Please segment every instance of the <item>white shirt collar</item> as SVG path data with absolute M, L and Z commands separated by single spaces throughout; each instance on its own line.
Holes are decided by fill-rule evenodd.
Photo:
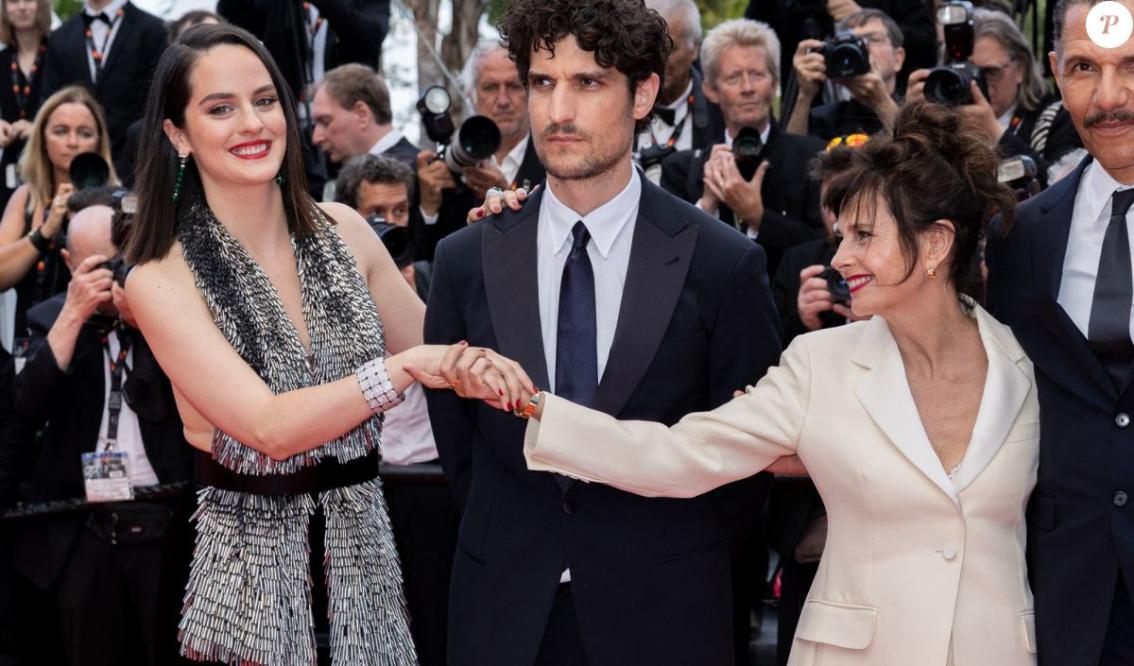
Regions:
M 113 0 L 97 12 L 91 9 L 90 5 L 84 1 L 83 10 L 88 16 L 94 16 L 100 13 L 105 14 L 113 20 L 115 15 L 118 10 L 123 8 L 127 4 L 128 0 Z
M 542 203 L 548 213 L 555 254 L 570 247 L 570 241 L 575 223 L 581 220 L 585 225 L 597 249 L 603 258 L 607 257 L 615 241 L 626 224 L 637 215 L 642 186 L 639 171 L 632 167 L 628 184 L 620 193 L 585 216 L 580 215 L 571 209 L 556 197 L 550 181 L 547 185 L 547 192 Z
M 530 134 L 524 136 L 510 152 L 506 155 L 502 164 L 496 164 L 510 181 L 514 181 L 522 163 L 528 147 Z M 493 157 L 494 162 L 496 157 Z
M 402 139 L 402 134 L 395 129 L 391 129 L 371 147 L 368 154 L 380 155 L 390 149 Z
M 1093 160 L 1088 164 L 1083 173 L 1076 197 L 1082 200 L 1083 209 L 1087 215 L 1086 219 L 1091 225 L 1099 220 L 1103 212 L 1109 210 L 1113 193 L 1119 189 L 1125 190 L 1133 187 L 1124 185 L 1112 177 L 1098 162 Z M 1105 218 L 1109 219 L 1109 212 Z
M 771 123 L 770 118 L 765 128 L 760 134 L 761 143 L 766 146 L 770 135 Z M 733 143 L 733 138 L 729 130 L 726 127 L 724 141 L 725 145 L 731 148 Z
M 1012 105 L 1006 112 L 997 119 L 998 122 L 1001 127 L 1008 130 L 1016 110 L 1016 105 Z

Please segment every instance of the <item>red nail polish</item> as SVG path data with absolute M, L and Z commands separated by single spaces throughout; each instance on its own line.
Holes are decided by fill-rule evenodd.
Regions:
M 484 217 L 485 213 L 483 209 L 478 209 L 475 216 L 478 220 L 479 219 Z

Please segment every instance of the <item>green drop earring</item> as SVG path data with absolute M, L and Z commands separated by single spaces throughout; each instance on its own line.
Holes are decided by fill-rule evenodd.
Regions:
M 286 182 L 286 178 L 282 170 L 275 176 L 275 181 L 280 187 L 284 186 Z
M 181 193 L 184 174 L 188 158 L 188 154 L 178 155 L 179 164 L 177 174 L 173 188 L 171 199 L 175 204 L 179 201 Z

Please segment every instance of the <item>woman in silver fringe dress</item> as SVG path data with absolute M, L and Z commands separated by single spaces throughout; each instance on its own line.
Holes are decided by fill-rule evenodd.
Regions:
M 416 665 L 402 594 L 400 568 L 377 475 L 382 411 L 397 403 L 412 380 L 405 367 L 433 375 L 429 385 L 446 387 L 435 371 L 447 348 L 420 345 L 424 308 L 364 220 L 345 206 L 315 203 L 306 193 L 294 105 L 289 90 L 267 51 L 248 32 L 227 26 L 192 27 L 165 52 L 154 75 L 144 119 L 138 184 L 139 208 L 125 257 L 135 267 L 126 284 L 127 298 L 142 331 L 173 384 L 188 441 L 201 451 L 197 541 L 180 624 L 181 652 L 189 658 L 233 664 L 308 665 L 316 662 L 312 586 L 326 586 L 331 658 L 334 664 Z M 318 513 L 325 525 L 323 544 L 309 542 L 309 524 Z M 325 580 L 312 580 L 309 553 L 321 549 Z

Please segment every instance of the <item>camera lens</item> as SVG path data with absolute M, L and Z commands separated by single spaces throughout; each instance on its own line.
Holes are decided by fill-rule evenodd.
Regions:
M 450 168 L 455 171 L 462 171 L 464 167 L 472 166 L 494 154 L 501 142 L 501 134 L 495 123 L 490 119 L 484 116 L 472 116 L 461 125 L 456 134 L 454 142 L 446 153 L 445 159 Z
M 951 66 L 933 68 L 926 80 L 924 94 L 928 100 L 951 106 L 967 104 L 973 102 L 969 88 L 972 78 L 971 66 L 966 63 L 959 63 Z

